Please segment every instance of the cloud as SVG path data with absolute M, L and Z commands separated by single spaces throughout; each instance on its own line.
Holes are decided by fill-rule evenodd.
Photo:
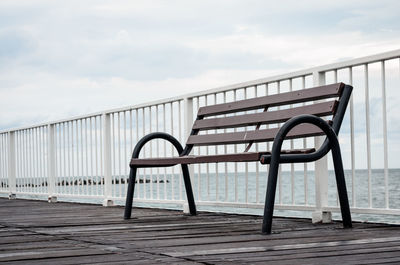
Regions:
M 216 70 L 206 72 L 193 78 L 172 78 L 150 81 L 141 81 L 126 79 L 118 77 L 95 79 L 77 77 L 73 78 L 60 75 L 55 75 L 44 72 L 36 72 L 30 75 L 25 75 L 26 80 L 19 80 L 19 82 L 10 82 L 9 86 L 0 90 L 1 109 L 0 114 L 0 128 L 14 127 L 44 122 L 111 109 L 178 96 L 192 92 L 225 85 L 229 83 L 236 83 L 249 78 L 254 79 L 269 73 L 262 71 L 231 71 Z M 19 74 L 15 71 L 8 79 L 17 79 Z
M 332 34 L 326 34 L 322 33 L 315 36 L 308 36 L 300 34 L 282 35 L 267 36 L 256 32 L 250 32 L 248 33 L 235 34 L 219 37 L 192 41 L 186 44 L 194 49 L 215 55 L 222 54 L 228 54 L 232 55 L 235 53 L 256 55 L 260 58 L 268 58 L 276 60 L 289 65 L 315 66 L 321 64 L 321 60 L 325 60 L 322 64 L 335 61 L 340 57 L 354 58 L 354 55 L 362 53 L 371 54 L 382 52 L 384 50 L 392 50 L 398 47 L 397 43 L 400 39 L 396 37 L 391 43 L 386 40 L 377 40 L 375 35 L 370 36 L 362 34 L 361 32 L 347 32 Z
M 0 29 L 0 67 L 11 64 L 16 60 L 21 60 L 21 57 L 27 55 L 35 49 L 35 43 L 31 39 L 28 33 L 24 31 L 20 30 L 19 31 L 3 30 Z
M 24 125 L 112 108 L 140 103 L 267 76 L 336 61 L 340 58 L 353 58 L 398 48 L 399 38 L 397 32 L 399 25 L 395 13 L 397 1 L 387 1 L 376 3 L 361 1 L 289 1 L 284 4 L 268 1 L 205 1 L 188 3 L 181 1 L 112 1 L 71 1 L 65 2 L 43 1 L 0 1 L 0 108 L 0 129 L 11 125 Z M 371 24 L 390 31 L 369 31 Z M 373 22 L 365 18 L 375 12 Z

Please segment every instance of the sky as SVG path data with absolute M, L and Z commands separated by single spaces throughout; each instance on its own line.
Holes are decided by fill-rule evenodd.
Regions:
M 34 124 L 161 99 L 320 65 L 392 50 L 399 48 L 400 34 L 399 1 L 315 1 L 149 1 L 55 1 L 1 0 L 0 5 L 0 130 Z

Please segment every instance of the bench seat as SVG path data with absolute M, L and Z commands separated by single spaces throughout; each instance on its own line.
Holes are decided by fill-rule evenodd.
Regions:
M 270 155 L 272 152 L 247 152 L 245 153 L 228 154 L 210 155 L 203 155 L 197 156 L 191 155 L 179 157 L 138 158 L 133 158 L 130 163 L 130 167 L 159 167 L 174 166 L 180 164 L 191 164 L 208 163 L 231 162 L 249 162 L 260 161 L 261 156 L 266 155 Z M 315 148 L 308 148 L 306 149 L 302 149 L 282 150 L 280 154 L 305 154 L 315 152 Z

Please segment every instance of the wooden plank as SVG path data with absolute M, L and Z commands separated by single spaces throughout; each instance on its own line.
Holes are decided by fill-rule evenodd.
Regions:
M 297 115 L 304 114 L 315 115 L 320 117 L 322 116 L 333 115 L 338 101 L 328 101 L 326 102 L 318 103 L 310 105 L 303 106 L 286 109 L 256 113 L 239 115 L 228 117 L 212 118 L 208 119 L 196 120 L 193 125 L 193 129 L 200 130 L 222 129 L 227 128 L 233 128 L 249 126 L 255 125 L 270 124 L 280 123 L 284 122 Z
M 5 264 L 10 265 L 27 265 L 25 264 L 33 265 L 37 264 L 44 265 L 62 265 L 85 264 L 100 264 L 104 263 L 109 264 L 118 264 L 118 262 L 123 262 L 123 264 L 132 264 L 137 263 L 142 260 L 146 260 L 147 256 L 142 253 L 130 253 L 128 254 L 98 255 L 86 256 L 88 257 L 82 256 L 58 257 L 42 259 L 33 260 L 29 260 L 29 264 L 26 260 L 14 261 L 9 261 Z
M 375 264 L 384 264 L 386 259 L 393 259 L 395 256 L 397 261 L 400 260 L 399 251 L 387 251 L 389 252 L 375 253 L 370 253 L 354 254 L 346 255 L 328 256 L 324 256 L 320 257 L 316 256 L 308 258 L 300 259 L 287 259 L 289 260 L 282 259 L 274 261 L 269 261 L 268 264 L 336 264 L 340 263 L 341 264 L 364 264 L 365 261 L 369 261 L 371 264 L 372 260 Z M 252 264 L 265 264 L 267 258 L 265 258 L 257 262 L 252 262 Z M 219 264 L 229 264 L 229 262 L 219 262 Z
M 39 242 L 18 242 L 14 243 L 0 244 L 1 248 L 1 251 L 7 251 L 14 250 L 12 251 L 25 250 L 30 250 L 35 249 L 48 248 L 49 246 L 49 241 L 41 241 Z M 72 240 L 65 240 L 59 239 L 57 240 L 52 240 L 51 242 L 51 246 L 53 249 L 58 248 L 63 248 L 76 244 L 76 241 Z
M 334 84 L 296 91 L 277 94 L 268 96 L 260 97 L 232 102 L 207 106 L 199 108 L 198 114 L 196 115 L 203 117 L 207 116 L 225 114 L 242 111 L 252 110 L 260 108 L 271 107 L 293 104 L 311 101 L 339 96 L 341 92 L 344 87 L 344 83 L 338 83 Z
M 209 163 L 232 162 L 248 162 L 259 161 L 262 155 L 270 154 L 270 152 L 248 152 L 244 153 L 228 154 L 215 155 L 193 156 L 172 157 L 148 158 L 132 159 L 130 163 L 130 167 L 158 167 L 173 166 L 179 164 L 192 164 Z M 314 152 L 316 150 L 313 148 L 307 148 L 309 149 L 304 149 L 282 150 L 281 154 L 302 154 Z
M 129 240 L 134 241 L 140 241 L 143 246 L 158 248 L 172 248 L 178 246 L 204 245 L 211 244 L 215 244 L 226 245 L 230 243 L 245 242 L 250 242 L 265 241 L 265 236 L 261 234 L 256 234 L 255 232 L 243 230 L 240 232 L 236 232 L 238 228 L 234 227 L 234 232 L 231 234 L 216 233 L 212 234 L 209 230 L 207 234 L 200 234 L 194 241 L 192 237 L 172 235 L 168 236 L 167 235 L 159 236 L 155 234 L 150 235 L 147 237 L 135 235 L 137 233 L 132 233 Z M 307 243 L 312 244 L 320 241 L 320 237 L 314 233 L 303 233 L 286 239 L 281 236 L 279 238 L 279 244 L 286 245 L 291 245 L 295 243 Z M 344 241 L 353 239 L 353 237 L 349 235 L 339 235 L 334 233 L 330 234 L 324 233 L 326 240 L 344 240 Z M 278 243 L 277 237 L 273 238 L 275 243 Z M 194 237 L 196 236 L 196 232 L 189 234 Z M 393 240 L 388 243 L 393 244 Z M 226 233 L 229 231 L 223 231 Z M 319 248 L 323 248 L 320 245 Z M 396 243 L 397 245 L 400 241 Z
M 189 136 L 187 143 L 189 145 L 203 146 L 212 145 L 238 144 L 245 143 L 249 143 L 250 141 L 259 142 L 266 142 L 273 141 L 275 137 L 279 130 L 279 128 L 273 128 L 271 129 L 266 129 L 254 131 L 247 131 L 227 133 L 212 134 L 200 135 L 193 135 Z M 314 136 L 323 135 L 323 132 L 317 127 L 311 124 L 302 124 L 293 128 L 287 135 L 286 139 L 301 138 Z
M 178 164 L 183 164 L 206 163 L 231 162 L 242 162 L 259 161 L 262 154 L 267 154 L 267 152 L 247 152 L 249 153 L 226 154 L 219 155 L 197 156 L 170 157 L 164 158 L 165 157 L 157 158 L 132 159 L 130 163 L 131 167 L 137 166 L 144 167 L 148 166 L 151 167 L 159 167 L 172 166 Z
M 113 207 L 109 208 L 93 205 L 63 203 L 51 204 L 35 201 L 9 201 L 0 198 L 0 234 L 5 234 L 0 244 L 0 261 L 9 264 L 55 264 L 59 265 L 70 264 L 159 264 L 163 263 L 186 264 L 262 263 L 281 264 L 327 264 L 338 263 L 342 264 L 400 262 L 400 227 L 377 224 L 354 223 L 354 229 L 342 229 L 341 223 L 321 224 L 313 224 L 307 219 L 283 218 L 274 218 L 274 234 L 267 236 L 260 234 L 261 216 L 221 214 L 200 212 L 198 216 L 187 216 L 178 211 L 134 208 L 135 219 L 123 220 L 123 207 Z M 23 233 L 27 233 L 25 243 L 15 239 L 24 238 Z
M 16 237 L 14 236 L 10 236 L 0 237 L 0 244 L 9 243 L 28 242 L 35 242 L 46 241 L 52 239 L 53 239 L 53 237 L 48 235 L 41 235 L 37 234 L 31 235 L 33 234 L 28 234 L 25 236 L 20 236 Z
M 377 243 L 375 244 L 347 245 L 342 246 L 330 247 L 313 248 L 307 249 L 279 250 L 273 251 L 252 253 L 249 256 L 249 253 L 236 253 L 228 255 L 224 255 L 224 259 L 240 260 L 244 260 L 252 257 L 254 261 L 259 260 L 265 259 L 267 257 L 271 260 L 277 259 L 275 260 L 283 259 L 282 256 L 297 255 L 303 255 L 304 258 L 307 254 L 311 257 L 316 256 L 320 256 L 320 253 L 336 253 L 341 250 L 343 255 L 346 252 L 350 254 L 358 252 L 372 252 L 377 249 L 385 249 L 399 246 L 393 246 L 393 243 Z M 221 255 L 205 255 L 201 256 L 195 256 L 189 257 L 192 259 L 201 262 L 211 262 L 221 260 Z
M 242 253 L 264 252 L 268 251 L 281 250 L 285 250 L 309 248 L 316 248 L 330 246 L 350 245 L 371 243 L 384 242 L 400 242 L 400 237 L 390 237 L 388 238 L 360 239 L 354 240 L 339 241 L 317 242 L 309 243 L 291 244 L 285 245 L 263 246 L 260 244 L 262 246 L 245 246 L 248 244 L 231 244 L 232 247 L 224 248 L 217 248 L 215 245 L 207 244 L 205 249 L 199 249 L 197 245 L 195 250 L 181 251 L 177 250 L 172 252 L 166 252 L 162 254 L 174 257 L 182 257 L 208 254 L 209 255 L 221 254 Z M 227 246 L 226 244 L 223 246 Z
M 54 250 L 48 251 L 50 250 L 30 251 L 24 251 L 8 253 L 0 253 L 0 261 L 3 262 L 8 261 L 25 260 L 25 261 L 37 259 L 54 258 L 62 257 L 79 256 L 107 255 L 111 254 L 104 251 L 97 250 L 91 249 L 75 249 L 71 248 L 67 250 Z
M 132 251 L 128 253 L 116 253 L 109 255 L 97 255 L 83 256 L 61 257 L 50 258 L 34 260 L 29 260 L 29 264 L 53 265 L 54 264 L 60 265 L 83 264 L 144 264 L 148 262 L 156 262 L 156 264 L 197 264 L 196 262 L 188 263 L 186 260 L 158 255 L 144 252 L 140 251 Z M 21 261 L 8 261 L 7 264 L 12 265 L 24 265 L 28 263 L 25 259 Z

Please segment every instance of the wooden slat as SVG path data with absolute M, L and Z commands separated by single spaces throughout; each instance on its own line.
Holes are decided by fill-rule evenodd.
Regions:
M 248 131 L 228 133 L 215 134 L 197 135 L 193 135 L 189 136 L 187 143 L 189 145 L 203 146 L 212 145 L 236 144 L 247 143 L 251 141 L 262 142 L 273 141 L 275 137 L 279 130 L 279 128 L 271 128 L 273 129 L 268 129 L 253 131 Z M 313 125 L 309 124 L 301 124 L 292 129 L 288 134 L 286 138 L 289 139 L 307 137 L 314 136 L 323 135 L 323 132 L 317 127 Z
M 196 120 L 193 126 L 193 129 L 204 130 L 214 129 L 231 128 L 242 127 L 261 124 L 268 124 L 279 123 L 284 122 L 297 115 L 302 114 L 309 114 L 319 116 L 323 116 L 330 115 L 334 114 L 335 108 L 337 104 L 337 101 L 330 101 L 326 102 L 320 103 L 287 109 L 265 112 L 232 116 L 233 117 L 209 118 L 211 119 Z
M 129 166 L 144 167 L 160 167 L 171 166 L 179 164 L 191 164 L 208 163 L 231 162 L 244 162 L 259 161 L 261 156 L 271 152 L 245 152 L 247 153 L 227 154 L 215 155 L 193 156 L 174 157 L 168 158 L 160 157 L 162 158 L 156 158 L 132 159 Z M 297 154 L 302 153 L 310 153 L 316 150 L 313 147 L 308 149 L 304 149 L 282 150 L 282 154 L 295 153 Z
M 269 107 L 279 106 L 304 102 L 340 96 L 341 92 L 344 87 L 344 83 L 339 83 L 307 89 L 296 91 L 255 98 L 233 102 L 226 103 L 209 106 L 201 107 L 198 112 L 197 116 L 207 116 L 224 114 L 242 111 L 252 110 L 260 108 Z
M 259 161 L 261 153 L 252 152 L 250 153 L 228 154 L 218 155 L 196 156 L 173 157 L 167 158 L 156 158 L 136 159 L 132 159 L 130 165 L 133 166 L 146 166 L 146 165 L 154 167 L 155 166 L 170 166 L 178 164 L 190 164 L 199 163 L 222 162 L 238 162 L 255 161 Z

